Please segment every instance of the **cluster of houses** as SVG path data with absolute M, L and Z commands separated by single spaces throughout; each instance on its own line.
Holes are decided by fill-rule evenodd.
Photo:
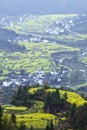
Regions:
M 16 89 L 17 89 L 17 87 L 21 85 L 24 86 L 28 85 L 35 86 L 33 85 L 38 84 L 42 85 L 47 82 L 51 85 L 53 86 L 60 87 L 62 82 L 63 82 L 64 78 L 64 76 L 68 74 L 68 69 L 63 68 L 60 72 L 60 69 L 57 73 L 56 71 L 52 71 L 48 73 L 44 73 L 44 71 L 40 69 L 39 69 L 33 74 L 27 74 L 25 73 L 21 75 L 22 74 L 16 75 L 18 74 L 13 74 L 11 75 L 10 73 L 10 76 L 12 76 L 7 79 L 0 82 L 0 89 L 1 95 L 0 93 L 1 98 L 0 99 L 0 103 L 8 103 L 10 101 L 11 97 Z

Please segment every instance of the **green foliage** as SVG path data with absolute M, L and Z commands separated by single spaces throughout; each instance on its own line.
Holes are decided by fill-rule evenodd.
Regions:
M 71 104 L 77 104 L 75 105 L 80 106 L 84 104 L 85 103 L 87 103 L 87 101 L 78 94 L 76 92 L 72 92 L 63 90 L 59 90 L 60 94 L 61 97 L 63 97 L 66 93 L 67 95 L 66 99 L 67 97 L 67 102 L 69 102 Z M 45 91 L 50 92 L 51 92 L 51 93 L 56 91 L 54 90 L 56 89 L 49 89 Z
M 13 96 L 14 102 L 14 104 L 16 104 L 20 106 L 21 107 L 9 106 L 7 106 L 7 107 L 9 111 L 6 110 L 6 106 L 3 106 L 4 111 L 5 113 L 3 114 L 2 108 L 0 109 L 1 113 L 1 125 L 3 129 L 1 130 L 19 130 L 23 129 L 24 130 L 29 128 L 30 129 L 39 129 L 54 130 L 56 125 L 58 124 L 58 119 L 59 117 L 60 125 L 64 122 L 70 123 L 69 124 L 74 127 L 71 127 L 76 129 L 78 128 L 82 130 L 83 128 L 84 130 L 85 125 L 87 122 L 83 120 L 86 120 L 86 112 L 87 106 L 85 105 L 87 104 L 83 105 L 83 103 L 86 103 L 79 95 L 74 92 L 65 91 L 63 90 L 59 90 L 58 88 L 54 88 L 54 89 L 49 86 L 49 88 L 41 87 L 36 87 L 34 88 L 18 86 L 20 87 L 18 89 Z M 21 111 L 22 107 L 19 105 L 25 101 L 25 104 L 24 104 L 26 107 L 27 100 L 31 101 L 27 109 L 22 109 L 25 111 Z M 75 103 L 74 105 L 72 100 L 77 100 L 77 97 L 79 101 L 80 99 L 83 101 L 82 104 L 79 104 L 75 101 L 74 101 Z M 83 117 L 82 115 L 83 123 L 79 116 L 80 113 L 80 116 L 82 112 Z M 16 109 L 18 109 L 18 113 L 16 113 Z M 68 101 L 72 103 L 71 104 L 69 103 L 68 102 Z M 13 107 L 14 109 L 14 111 L 12 111 Z M 57 114 L 61 112 L 61 116 L 60 114 Z M 76 99 L 74 99 L 72 98 L 75 97 Z M 58 117 L 55 116 L 56 114 Z M 6 112 L 7 114 L 7 115 L 5 114 Z M 79 117 L 79 119 L 76 118 Z M 81 105 L 82 105 L 84 106 L 80 106 Z M 50 113 L 52 114 L 47 114 Z M 12 107 L 12 109 L 10 108 Z M 80 122 L 80 126 L 79 124 Z M 77 125 L 78 123 L 78 127 Z M 35 90 L 37 91 L 34 91 Z M 15 113 L 12 113 L 13 112 Z M 10 114 L 11 113 L 13 114 Z
M 24 104 L 24 106 L 29 107 L 31 103 L 30 98 L 31 100 L 31 95 L 29 95 L 28 90 L 29 88 L 25 86 L 26 87 L 20 86 L 19 86 L 18 90 L 15 92 L 12 98 L 11 104 L 13 104 L 14 106 L 14 104 L 19 106 L 19 105 L 23 106 Z
M 44 108 L 45 112 L 50 112 L 48 113 L 52 112 L 50 113 L 56 113 L 62 110 L 66 109 L 65 103 L 66 104 L 68 105 L 66 97 L 67 97 L 67 94 L 65 94 L 61 99 L 60 93 L 58 88 L 57 87 L 56 91 L 49 93 L 51 92 L 48 92 L 46 98 Z
M 15 128 L 13 128 L 11 121 L 6 114 L 3 118 L 3 121 L 2 130 L 11 130 L 11 129 L 15 130 Z
M 51 88 L 48 84 L 44 84 L 45 87 L 38 86 L 33 88 L 29 86 L 30 87 L 26 86 L 28 87 L 19 86 L 18 90 L 15 92 L 12 98 L 14 105 L 18 105 L 20 107 L 14 106 L 9 106 L 7 105 L 3 106 L 4 112 L 5 112 L 3 116 L 3 112 L 1 111 L 2 114 L 1 115 L 2 123 L 1 123 L 4 130 L 12 129 L 15 130 L 28 129 L 39 129 L 54 130 L 56 125 L 58 124 L 58 118 L 61 120 L 60 125 L 62 121 L 63 122 L 66 122 L 74 126 L 73 127 L 73 128 L 77 128 L 77 126 L 75 122 L 80 122 L 79 120 L 77 121 L 78 111 L 79 109 L 82 113 L 82 110 L 83 108 L 85 113 L 86 105 L 84 105 L 84 108 L 80 106 L 87 102 L 80 96 L 74 92 L 67 91 L 63 90 L 59 90 L 58 88 Z M 23 105 L 26 106 L 27 104 L 27 107 L 22 107 L 19 105 Z M 86 119 L 85 115 L 84 113 L 83 120 Z M 61 115 L 59 114 L 57 113 L 61 113 Z M 58 117 L 55 116 L 56 114 Z M 79 129 L 81 127 L 80 125 Z M 17 109 L 17 113 L 16 111 Z M 71 123 L 70 121 L 71 119 Z M 23 125 L 22 123 L 23 121 Z M 73 104 L 74 103 L 76 104 Z M 13 112 L 15 113 L 12 113 Z M 49 113 L 51 114 L 48 114 Z M 83 124 L 82 125 L 83 127 Z
M 2 107 L 0 105 L 0 129 L 2 129 L 2 120 L 3 114 Z
M 0 130 L 12 130 L 10 129 L 17 130 L 15 129 L 16 127 L 16 117 L 13 113 L 9 119 L 7 115 L 4 115 L 3 110 L 2 112 L 2 107 L 0 105 Z
M 77 108 L 75 104 L 73 104 L 70 109 L 69 117 L 70 116 L 71 117 L 75 114 L 76 110 L 76 108 Z
M 16 118 L 15 114 L 11 114 L 11 120 L 12 126 L 16 126 L 17 122 L 16 123 Z
M 52 120 L 49 122 L 47 122 L 46 130 L 54 130 L 54 125 Z
M 33 126 L 31 124 L 31 126 L 30 130 L 34 130 Z
M 26 130 L 26 124 L 25 126 L 24 122 L 21 122 L 19 126 L 18 130 Z
M 16 116 L 18 124 L 18 125 L 22 122 L 24 122 L 27 127 L 27 128 L 31 128 L 31 124 L 32 125 L 34 129 L 45 129 L 46 125 L 47 125 L 47 121 L 49 121 L 53 120 L 54 125 L 56 126 L 58 121 L 55 122 L 55 118 L 58 118 L 56 116 L 52 114 L 47 114 L 49 113 L 45 114 L 47 113 L 35 113 L 27 114 L 29 113 L 25 114 L 19 114 L 21 115 L 17 114 Z
M 69 114 L 70 118 L 69 116 L 69 121 L 73 128 L 73 129 L 86 130 L 87 126 L 87 104 L 83 104 L 85 105 L 78 107 L 77 110 L 75 105 L 72 105 L 71 109 L 70 110 L 70 116 Z
M 45 82 L 43 86 L 43 89 L 49 89 L 50 87 L 51 86 L 47 83 L 49 82 Z

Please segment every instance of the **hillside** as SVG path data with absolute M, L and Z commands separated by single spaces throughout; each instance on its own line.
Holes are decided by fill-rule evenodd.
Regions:
M 74 92 L 67 91 L 63 90 L 58 91 L 60 92 L 60 96 L 63 97 L 64 94 L 67 94 L 67 101 L 72 104 L 74 104 L 74 103 L 78 106 L 83 105 L 85 102 L 85 100 L 80 96 Z M 35 87 L 37 88 L 33 88 L 29 89 L 29 91 L 32 95 L 33 94 L 39 90 L 41 90 L 41 87 Z M 51 93 L 56 91 L 56 89 L 52 88 L 48 89 L 47 88 L 46 92 L 51 92 Z
M 13 125 L 14 124 L 16 125 L 15 130 L 17 130 L 17 127 L 20 127 L 22 121 L 24 126 L 25 125 L 26 125 L 27 129 L 32 127 L 34 129 L 45 130 L 47 125 L 49 124 L 50 126 L 50 121 L 53 125 L 53 129 L 58 128 L 60 127 L 60 123 L 61 124 L 61 128 L 65 128 L 66 126 L 66 129 L 72 128 L 72 130 L 74 130 L 74 128 L 78 126 L 72 127 L 68 124 L 71 123 L 67 120 L 72 117 L 68 117 L 70 116 L 65 113 L 69 113 L 72 112 L 73 107 L 78 110 L 81 107 L 85 106 L 84 103 L 87 103 L 87 101 L 85 100 L 80 96 L 74 92 L 67 91 L 63 90 L 59 90 L 55 88 L 46 88 L 49 86 L 47 86 L 43 85 L 45 86 L 35 87 L 24 87 L 20 86 L 13 95 L 11 103 L 8 105 L 4 105 L 2 106 L 4 111 L 4 116 L 3 120 L 7 118 L 10 119 L 10 116 L 11 118 L 13 113 L 14 113 L 16 117 L 16 124 L 14 119 Z M 83 121 L 84 123 L 84 119 L 83 117 Z M 14 129 L 14 125 L 12 126 Z M 61 122 L 58 121 L 62 120 L 61 121 Z M 5 129 L 3 130 L 8 130 L 6 129 Z M 13 104 L 15 105 L 10 105 Z M 66 124 L 67 122 L 67 126 Z M 25 130 L 26 128 L 24 129 Z

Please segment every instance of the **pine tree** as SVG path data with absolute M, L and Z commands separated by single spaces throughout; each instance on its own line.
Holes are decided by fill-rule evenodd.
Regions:
M 54 125 L 52 120 L 51 119 L 50 126 L 50 130 L 54 130 Z
M 0 130 L 2 129 L 2 119 L 3 115 L 2 108 L 0 105 Z
M 2 130 L 13 130 L 12 126 L 11 125 L 11 120 L 9 120 L 7 115 L 3 117 L 3 121 Z
M 19 127 L 18 130 L 26 130 L 26 125 L 22 122 L 21 122 Z
M 33 126 L 31 124 L 31 126 L 30 130 L 34 130 Z
M 57 100 L 60 100 L 60 93 L 58 88 L 56 88 L 56 94 L 55 92 Z
M 46 130 L 50 130 L 49 121 L 47 121 L 47 123 Z
M 64 100 L 67 101 L 68 97 L 66 92 L 63 96 Z
M 17 122 L 16 123 L 16 118 L 15 114 L 11 114 L 11 123 L 12 127 L 15 127 Z
M 73 117 L 76 111 L 76 106 L 77 105 L 73 104 L 70 109 L 70 114 L 69 112 L 70 117 Z

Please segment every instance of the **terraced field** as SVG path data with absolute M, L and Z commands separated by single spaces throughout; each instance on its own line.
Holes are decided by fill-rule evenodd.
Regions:
M 39 129 L 45 129 L 48 122 L 53 121 L 54 126 L 57 126 L 58 125 L 58 121 L 61 117 L 61 120 L 65 120 L 65 117 L 64 116 L 60 117 L 56 116 L 52 114 L 46 113 L 45 114 L 43 109 L 44 105 L 44 102 L 39 100 L 33 100 L 34 105 L 28 108 L 26 107 L 21 106 L 17 107 L 13 105 L 3 105 L 4 112 L 4 116 L 7 116 L 10 120 L 10 114 L 15 113 L 18 127 L 22 122 L 28 127 L 26 128 L 31 128 L 32 125 L 34 127 L 32 128 Z M 72 104 L 74 103 L 78 106 L 76 107 L 81 106 L 85 103 L 87 103 L 87 101 L 82 98 L 82 97 L 77 94 L 78 93 L 63 90 L 59 90 L 61 96 L 62 98 L 65 93 L 67 94 L 67 101 Z M 35 88 L 37 87 L 34 88 L 31 88 L 29 89 L 29 93 L 33 94 L 31 95 L 36 94 L 34 93 L 40 89 L 44 89 L 40 87 Z M 51 89 L 46 89 L 45 92 L 53 92 L 57 90 L 54 88 L 49 88 Z M 62 114 L 61 112 L 60 114 Z
M 6 114 L 6 117 L 7 115 L 9 119 L 10 117 L 10 115 L 11 113 L 15 113 L 16 115 L 17 123 L 18 127 L 22 121 L 28 128 L 32 128 L 30 127 L 33 126 L 33 128 L 38 129 L 44 129 L 46 127 L 47 123 L 51 121 L 52 120 L 54 125 L 56 126 L 58 122 L 57 117 L 56 116 L 52 114 L 48 114 L 41 112 L 37 112 L 35 113 L 35 110 L 38 108 L 36 108 L 37 106 L 39 108 L 43 106 L 43 104 L 39 101 L 38 100 L 39 107 L 38 105 L 35 107 L 36 106 L 32 106 L 34 107 L 29 109 L 29 110 L 25 107 L 17 107 L 9 105 L 7 105 L 3 106 L 4 110 L 4 113 L 10 113 L 10 114 Z M 30 111 L 33 109 L 34 111 Z
M 19 115 L 15 116 L 17 117 L 18 124 L 19 123 L 23 121 L 26 125 L 28 128 L 32 126 L 36 129 L 42 129 L 40 128 L 44 129 L 46 126 L 48 121 L 53 120 L 54 121 L 54 125 L 58 124 L 57 123 L 57 122 L 56 118 L 57 120 L 56 116 L 52 115 L 53 114 L 49 114 L 41 113 L 43 114 L 35 113 L 33 114 L 27 114 Z
M 21 46 L 25 46 L 26 50 L 27 51 L 23 53 L 21 52 L 15 52 L 11 53 L 1 52 L 0 54 L 0 58 L 2 62 L 0 62 L 0 67 L 1 65 L 0 71 L 4 72 L 3 73 L 3 74 L 7 74 L 11 72 L 12 71 L 14 71 L 16 73 L 20 73 L 21 70 L 25 70 L 28 73 L 33 73 L 38 69 L 42 69 L 45 71 L 43 72 L 48 72 L 52 70 L 53 66 L 52 67 L 53 62 L 51 57 L 51 53 L 52 54 L 56 52 L 66 52 L 66 51 L 70 52 L 79 51 L 79 49 L 77 48 L 75 48 L 67 46 L 54 43 L 45 43 L 43 42 L 37 43 L 21 42 L 17 43 Z M 2 77 L 1 79 L 2 79 L 6 77 Z
M 72 14 L 68 15 L 70 14 L 64 15 L 57 15 L 53 14 L 55 15 L 49 15 L 39 16 L 35 16 L 28 18 L 29 17 L 25 18 L 25 19 L 22 23 L 18 22 L 19 23 L 14 23 L 13 26 L 8 26 L 7 29 L 15 30 L 18 34 L 23 34 L 32 33 L 36 33 L 37 31 L 37 35 L 39 33 L 44 33 L 46 29 L 48 29 L 50 24 L 54 23 L 55 21 L 70 17 L 72 17 L 76 16 L 76 14 Z
M 83 105 L 86 101 L 80 96 L 76 93 L 75 92 L 71 92 L 62 90 L 60 90 L 61 98 L 66 92 L 67 96 L 67 101 L 71 103 L 72 105 L 74 103 L 78 106 Z M 51 92 L 55 91 L 55 89 L 49 89 L 46 91 Z
M 67 96 L 67 101 L 72 104 L 74 103 L 78 106 L 82 105 L 87 102 L 81 97 L 81 96 L 74 92 L 65 91 L 63 90 L 58 91 L 60 92 L 61 98 L 66 92 Z M 42 88 L 40 88 L 36 87 L 38 88 L 33 88 L 29 89 L 29 92 L 33 94 L 40 89 Z M 57 90 L 53 88 L 54 89 L 48 89 L 45 91 L 49 92 L 53 92 Z
M 11 51 L 11 48 L 6 49 L 0 49 L 0 81 L 2 82 L 6 79 L 10 80 L 13 75 L 21 77 L 26 78 L 26 75 L 32 74 L 31 75 L 41 72 L 39 70 L 43 71 L 44 75 L 44 79 L 41 80 L 47 79 L 50 84 L 55 85 L 61 86 L 61 85 L 74 87 L 74 86 L 82 84 L 87 82 L 87 65 L 86 67 L 87 60 L 86 55 L 82 56 L 85 52 L 86 54 L 87 47 L 86 43 L 87 39 L 87 32 L 83 33 L 84 28 L 84 24 L 86 27 L 86 22 L 87 16 L 79 16 L 75 14 L 65 15 L 57 15 L 53 14 L 55 15 L 30 15 L 11 17 L 10 20 L 7 18 L 5 19 L 9 22 L 1 24 L 1 27 L 9 30 L 13 30 L 12 32 L 13 36 L 8 36 L 6 37 L 8 42 L 13 45 L 17 45 L 17 52 L 14 48 L 14 51 Z M 73 72 L 77 72 L 76 76 L 79 75 L 79 78 L 77 78 L 77 84 L 73 79 L 73 84 L 70 80 L 72 77 Z M 35 81 L 35 83 L 39 81 L 38 76 L 32 81 L 36 80 Z M 48 74 L 52 75 L 52 79 L 50 79 L 50 76 L 46 77 Z M 79 26 L 81 23 L 81 27 L 79 32 Z M 5 35 L 7 34 L 8 30 L 3 30 L 6 31 Z M 2 35 L 3 33 L 1 33 L 2 40 L 4 40 Z M 65 82 L 65 76 L 67 80 Z M 82 22 L 84 23 L 82 25 L 81 22 Z M 31 77 L 27 77 L 29 79 Z M 5 46 L 7 43 L 6 41 Z M 41 83 L 44 82 L 43 80 Z M 9 38 L 12 37 L 12 39 Z M 77 21 L 78 18 L 78 23 Z M 52 72 L 53 74 L 50 73 Z M 11 31 L 10 34 L 11 35 Z

